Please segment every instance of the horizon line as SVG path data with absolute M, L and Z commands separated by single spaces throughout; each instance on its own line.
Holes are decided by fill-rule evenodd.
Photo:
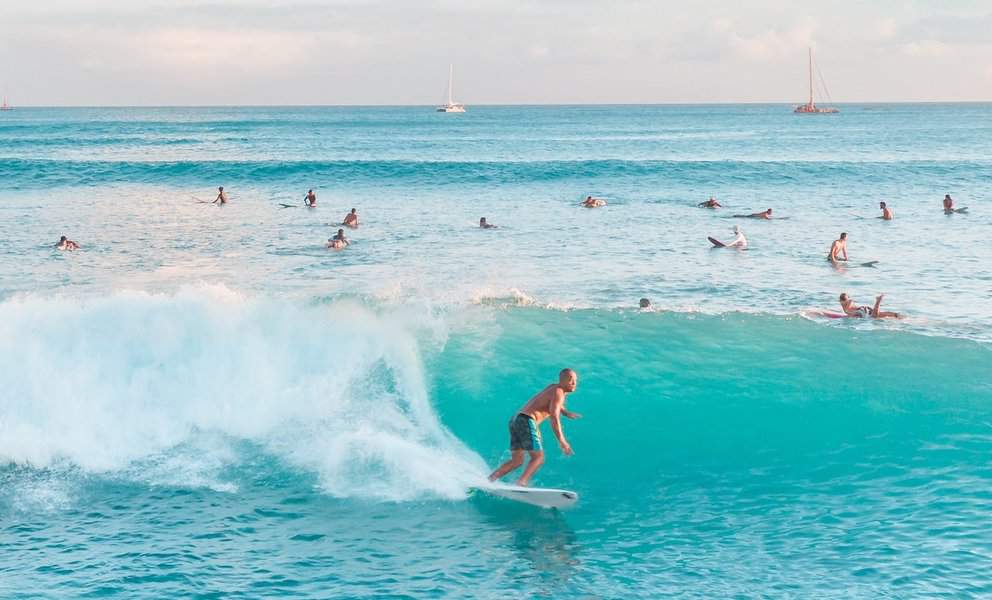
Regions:
M 23 109 L 108 108 L 434 108 L 439 104 L 242 104 L 219 104 L 77 104 L 55 105 L 26 104 L 20 105 L 8 104 L 10 110 Z M 613 102 L 591 103 L 485 103 L 472 104 L 462 103 L 466 106 L 485 107 L 588 107 L 629 106 L 777 106 L 797 106 L 805 103 L 792 101 L 718 101 L 674 102 Z M 860 101 L 854 100 L 822 103 L 822 106 L 845 105 L 899 105 L 922 104 L 992 104 L 991 100 L 882 100 Z

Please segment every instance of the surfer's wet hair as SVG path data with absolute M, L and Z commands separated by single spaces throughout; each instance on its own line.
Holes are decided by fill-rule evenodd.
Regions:
M 574 369 L 568 368 L 564 368 L 566 369 L 562 369 L 559 373 L 559 378 L 563 378 L 568 375 L 574 375 L 575 373 Z

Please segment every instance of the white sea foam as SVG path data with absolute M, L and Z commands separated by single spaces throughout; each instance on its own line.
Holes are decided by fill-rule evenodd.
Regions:
M 195 286 L 167 295 L 127 292 L 87 299 L 23 296 L 0 304 L 0 461 L 44 468 L 67 461 L 86 472 L 136 474 L 159 482 L 180 481 L 231 491 L 237 489 L 209 476 L 239 457 L 221 440 L 248 440 L 289 464 L 314 472 L 326 493 L 400 500 L 432 495 L 456 497 L 485 470 L 480 458 L 461 444 L 440 423 L 429 399 L 417 339 L 433 344 L 444 339 L 444 329 L 422 314 L 381 314 L 349 301 L 321 307 L 242 296 L 222 286 Z

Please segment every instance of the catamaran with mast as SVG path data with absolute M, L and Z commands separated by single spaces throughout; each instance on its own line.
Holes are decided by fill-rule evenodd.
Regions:
M 444 105 L 440 106 L 436 109 L 437 112 L 460 113 L 465 113 L 465 108 L 463 104 L 453 102 L 452 96 L 453 76 L 453 65 L 449 65 L 449 75 L 447 95 L 447 101 Z
M 838 109 L 831 107 L 817 107 L 814 102 L 813 63 L 811 47 L 808 54 L 809 82 L 809 99 L 807 103 L 798 106 L 794 109 L 794 113 L 801 114 L 826 114 L 839 113 Z

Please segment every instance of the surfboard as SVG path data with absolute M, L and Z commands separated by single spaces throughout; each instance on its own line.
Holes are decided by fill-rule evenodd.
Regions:
M 294 204 L 279 203 L 280 208 L 292 208 L 298 206 Z
M 711 237 L 706 238 L 716 247 L 725 247 L 725 244 Z
M 544 508 L 566 509 L 574 506 L 578 500 L 578 494 L 572 491 L 559 489 L 529 487 L 500 484 L 490 484 L 490 485 L 474 488 L 487 494 L 498 497 Z

